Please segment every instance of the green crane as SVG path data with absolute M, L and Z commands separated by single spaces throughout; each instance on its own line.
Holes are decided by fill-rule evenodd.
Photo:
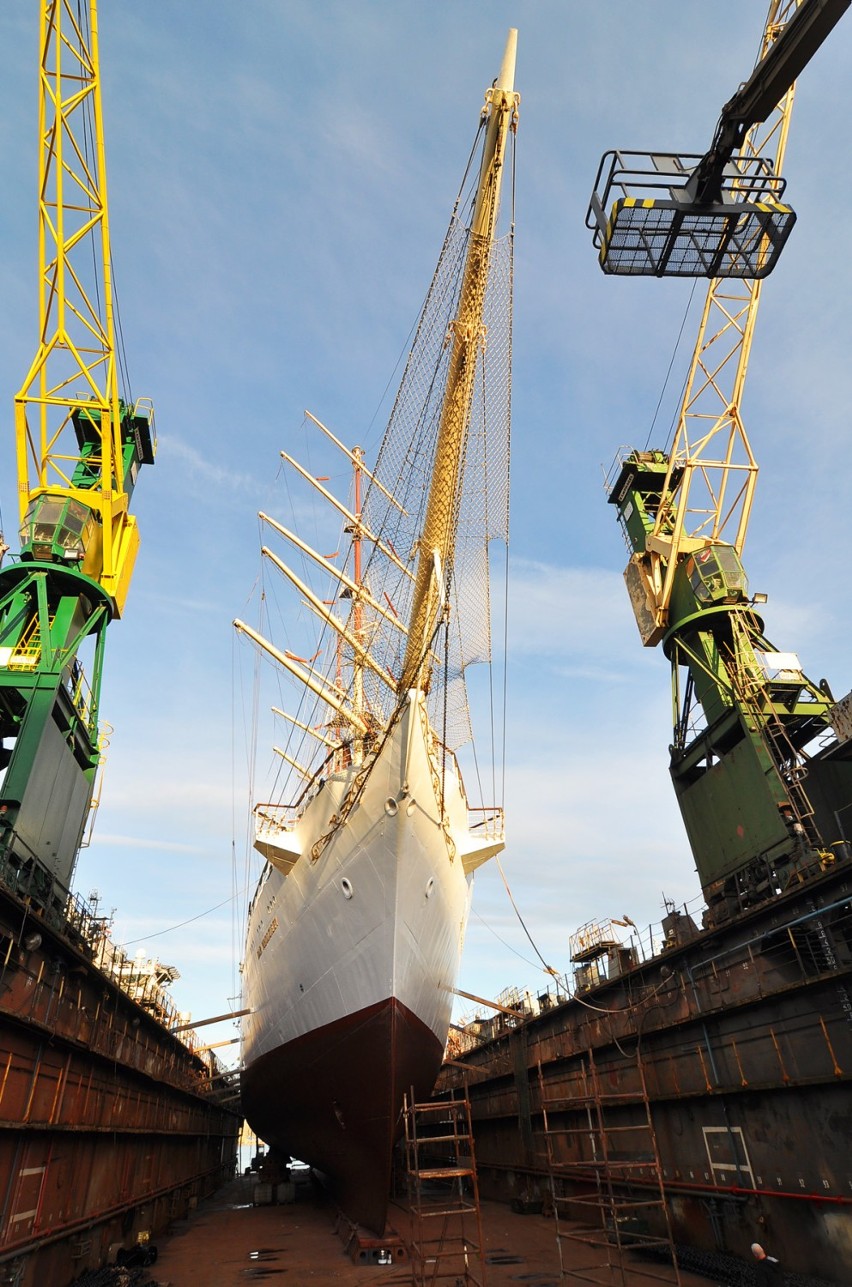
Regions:
M 826 683 L 809 680 L 795 654 L 778 650 L 766 636 L 758 607 L 766 596 L 750 595 L 742 557 L 758 470 L 741 415 L 742 396 L 762 282 L 781 245 L 778 222 L 764 223 L 752 189 L 736 176 L 759 173 L 775 182 L 780 174 L 794 92 L 792 80 L 848 6 L 848 0 L 772 0 L 755 73 L 723 111 L 712 149 L 688 172 L 682 193 L 660 200 L 660 218 L 653 217 L 654 198 L 628 207 L 621 198 L 607 223 L 612 240 L 597 239 L 608 272 L 621 272 L 612 246 L 633 244 L 622 271 L 705 276 L 708 263 L 714 265 L 672 448 L 622 453 L 608 481 L 609 502 L 615 506 L 631 557 L 624 576 L 644 645 L 661 645 L 672 666 L 674 728 L 669 768 L 713 924 L 850 855 L 842 820 L 852 821 L 852 755 L 848 703 L 836 703 Z M 703 242 L 703 259 L 693 254 L 704 210 L 713 231 Z M 612 233 L 626 214 L 634 223 L 630 237 Z M 789 223 L 790 209 L 774 202 L 771 215 Z M 737 202 L 748 208 L 741 220 Z

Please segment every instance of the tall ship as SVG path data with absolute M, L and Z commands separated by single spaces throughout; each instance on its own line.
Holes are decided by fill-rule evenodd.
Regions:
M 275 712 L 287 735 L 276 756 L 289 770 L 275 798 L 255 805 L 255 846 L 266 861 L 249 911 L 244 963 L 242 1105 L 249 1124 L 277 1153 L 298 1157 L 330 1177 L 339 1204 L 350 1219 L 380 1233 L 385 1227 L 393 1149 L 406 1093 L 428 1095 L 442 1062 L 475 869 L 503 848 L 503 809 L 474 803 L 456 754 L 471 741 L 467 667 L 490 659 L 493 560 L 505 557 L 508 523 L 512 231 L 499 231 L 501 187 L 509 185 L 519 98 L 514 89 L 516 33 L 511 31 L 497 78 L 487 92 L 476 138 L 377 459 L 369 469 L 360 447 L 350 451 L 314 417 L 309 418 L 352 473 L 351 501 L 345 505 L 283 451 L 284 463 L 342 518 L 346 551 L 330 559 L 278 520 L 261 513 L 261 523 L 291 561 L 264 545 L 263 560 L 271 575 L 288 583 L 320 629 L 303 657 L 240 620 L 235 625 L 270 663 L 275 680 L 290 679 L 295 707 Z M 493 781 L 476 759 L 472 779 Z M 292 565 L 298 557 L 308 570 L 302 577 Z M 317 573 L 324 588 L 307 583 Z
M 66 1283 L 81 1273 L 127 1254 L 147 1263 L 158 1230 L 234 1171 L 238 1117 L 216 1100 L 224 1088 L 214 1061 L 182 1027 L 167 987 L 178 971 L 157 961 L 130 957 L 111 940 L 110 921 L 72 890 L 78 854 L 91 833 L 108 736 L 101 709 L 101 684 L 108 637 L 124 610 L 140 538 L 130 505 L 137 479 L 154 461 L 156 438 L 151 405 L 120 393 L 115 331 L 95 0 L 39 6 L 38 314 L 36 352 L 14 404 L 21 549 L 15 555 L 2 543 L 0 575 L 0 1279 L 24 1287 Z
M 848 1135 L 852 1095 L 852 697 L 811 676 L 788 640 L 776 641 L 764 623 L 766 596 L 750 589 L 743 553 L 759 469 L 742 408 L 761 289 L 794 224 L 781 173 L 796 77 L 848 6 L 848 0 L 771 0 L 756 68 L 723 109 L 710 149 L 704 156 L 611 151 L 601 165 L 588 219 L 605 273 L 710 279 L 671 440 L 621 450 L 606 481 L 606 493 L 627 544 L 626 586 L 643 646 L 661 648 L 670 667 L 673 725 L 667 762 L 702 894 L 698 905 L 667 907 L 661 926 L 637 928 L 628 911 L 581 926 L 569 939 L 574 978 L 536 996 L 504 995 L 501 1015 L 476 1015 L 453 1050 L 466 1069 L 446 1068 L 445 1083 L 470 1083 L 481 1189 L 491 1196 L 546 1203 L 555 1215 L 560 1247 L 572 1242 L 571 1270 L 591 1282 L 624 1283 L 618 1252 L 644 1248 L 649 1261 L 670 1257 L 673 1241 L 681 1264 L 724 1282 L 752 1282 L 750 1244 L 766 1246 L 797 1282 L 848 1281 L 852 1198 Z M 803 503 L 798 494 L 788 500 L 792 517 Z

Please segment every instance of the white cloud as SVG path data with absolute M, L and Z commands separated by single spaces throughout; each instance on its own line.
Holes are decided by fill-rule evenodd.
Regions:
M 174 434 L 166 434 L 158 440 L 158 455 L 164 452 L 166 457 L 173 456 L 184 463 L 194 481 L 212 485 L 218 488 L 243 491 L 250 494 L 256 486 L 256 480 L 249 475 L 216 463 L 201 450 Z
M 117 848 L 135 848 L 166 851 L 180 853 L 204 853 L 203 847 L 175 842 L 165 839 L 159 840 L 148 837 L 112 834 L 99 831 L 97 835 L 97 844 L 102 847 Z

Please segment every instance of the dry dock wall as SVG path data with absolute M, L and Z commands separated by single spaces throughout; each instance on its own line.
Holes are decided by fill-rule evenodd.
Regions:
M 139 1231 L 155 1233 L 234 1172 L 238 1118 L 211 1101 L 209 1076 L 203 1061 L 92 963 L 82 943 L 54 929 L 11 892 L 0 888 L 0 1279 L 24 1287 L 67 1284 L 84 1269 L 102 1264 L 117 1246 L 132 1246 Z
M 852 1264 L 852 1001 L 852 870 L 842 864 L 726 926 L 709 931 L 524 1022 L 500 1017 L 494 1037 L 457 1057 L 464 1067 L 445 1067 L 438 1088 L 468 1083 L 473 1108 L 476 1155 L 483 1194 L 508 1200 L 549 1191 L 550 1183 L 593 1186 L 593 1169 L 584 1176 L 578 1141 L 591 1089 L 607 1122 L 622 1127 L 640 1122 L 646 1112 L 643 1077 L 677 1241 L 744 1257 L 752 1241 L 766 1241 L 789 1270 L 837 1280 L 839 1266 Z M 633 1157 L 632 1190 L 654 1183 L 653 1157 Z M 549 1169 L 541 1103 L 562 1103 L 562 1113 L 549 1113 L 551 1155 L 559 1164 Z M 621 1161 L 627 1157 L 629 1132 L 622 1132 Z

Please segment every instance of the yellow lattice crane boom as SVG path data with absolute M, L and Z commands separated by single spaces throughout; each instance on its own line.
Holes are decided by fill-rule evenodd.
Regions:
M 142 401 L 131 407 L 119 394 L 99 65 L 96 0 L 81 6 L 68 0 L 42 0 L 40 11 L 39 166 L 39 336 L 36 354 L 15 402 L 16 430 L 23 557 L 75 564 L 107 590 L 119 614 L 124 606 L 139 540 L 135 519 L 128 509 L 139 465 L 153 462 L 155 449 L 152 408 Z
M 632 451 L 620 458 L 610 480 L 610 501 L 618 505 L 632 558 L 625 575 L 644 644 L 657 644 L 669 628 L 675 579 L 680 561 L 712 546 L 728 546 L 739 559 L 745 542 L 758 470 L 742 416 L 742 397 L 767 259 L 772 252 L 771 236 L 765 231 L 753 239 L 749 255 L 743 249 L 709 285 L 672 445 L 670 451 Z M 707 194 L 688 210 L 715 209 L 721 181 L 729 185 L 722 206 L 733 229 L 748 219 L 740 211 L 751 175 L 760 172 L 780 181 L 795 89 L 791 79 L 848 7 L 849 0 L 771 0 L 753 76 L 724 109 L 712 148 L 695 168 L 685 189 L 692 203 L 696 190 Z M 770 101 L 780 85 L 784 90 L 774 107 Z M 680 237 L 689 219 L 676 226 Z

